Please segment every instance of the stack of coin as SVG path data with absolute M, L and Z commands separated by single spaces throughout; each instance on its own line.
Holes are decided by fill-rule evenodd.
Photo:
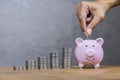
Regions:
M 34 69 L 37 70 L 37 63 L 38 62 L 34 61 Z
M 59 69 L 59 58 L 58 53 L 50 53 L 50 68 L 53 69 Z
M 40 56 L 42 57 L 38 57 L 38 69 L 45 70 L 43 69 L 47 69 L 47 60 L 46 56 Z
M 24 70 L 23 66 L 15 66 L 14 65 L 13 70 Z
M 28 70 L 29 66 L 28 61 L 27 59 L 25 62 L 25 69 Z
M 71 68 L 71 59 L 72 49 L 70 48 L 63 48 L 62 53 L 62 68 L 69 69 Z
M 40 68 L 40 57 L 38 57 L 38 64 L 37 65 L 39 70 Z
M 20 66 L 16 69 L 20 70 L 24 70 L 23 67 L 24 66 Z
M 16 66 L 15 67 L 14 65 L 13 70 L 16 70 Z
M 25 65 L 26 70 L 34 70 L 35 68 L 35 61 L 33 60 L 26 60 Z

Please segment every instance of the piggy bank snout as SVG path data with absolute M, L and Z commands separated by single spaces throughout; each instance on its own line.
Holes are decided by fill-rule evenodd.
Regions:
M 90 58 L 93 57 L 94 57 L 95 53 L 95 50 L 91 49 L 87 49 L 89 50 L 86 50 L 86 56 Z

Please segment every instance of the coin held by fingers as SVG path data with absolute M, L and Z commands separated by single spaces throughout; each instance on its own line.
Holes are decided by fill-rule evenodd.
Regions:
M 87 35 L 91 35 L 92 33 L 92 29 L 91 28 L 87 28 L 86 32 L 87 30 Z

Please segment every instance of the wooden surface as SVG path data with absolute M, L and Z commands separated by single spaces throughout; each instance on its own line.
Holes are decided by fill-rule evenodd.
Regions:
M 71 69 L 67 69 L 51 70 L 52 69 L 43 70 L 27 71 L 14 71 L 10 68 L 0 68 L 0 80 L 120 80 L 120 66 L 102 66 L 101 68 L 97 69 L 81 69 L 77 68 Z

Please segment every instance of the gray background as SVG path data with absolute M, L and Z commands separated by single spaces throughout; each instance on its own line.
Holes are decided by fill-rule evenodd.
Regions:
M 74 49 L 76 45 L 75 46 L 74 40 L 78 37 L 80 37 L 84 39 L 86 38 L 81 31 L 79 27 L 79 24 L 76 15 L 76 4 L 82 0 L 0 0 L 0 66 L 18 66 L 23 65 L 25 60 L 28 59 L 36 59 L 38 55 L 39 56 L 46 56 L 48 57 L 50 52 L 59 52 L 60 56 L 61 55 L 62 49 L 64 47 L 70 47 L 73 49 L 72 60 L 72 65 L 76 65 L 77 64 L 76 60 L 74 56 Z M 104 21 L 100 24 L 98 26 L 94 31 L 91 37 L 89 38 L 94 39 L 100 37 L 104 38 L 105 42 L 103 46 L 105 54 L 103 60 L 102 65 L 120 65 L 120 35 L 119 37 L 120 31 L 120 7 L 118 7 L 111 9 L 106 15 L 106 17 Z

